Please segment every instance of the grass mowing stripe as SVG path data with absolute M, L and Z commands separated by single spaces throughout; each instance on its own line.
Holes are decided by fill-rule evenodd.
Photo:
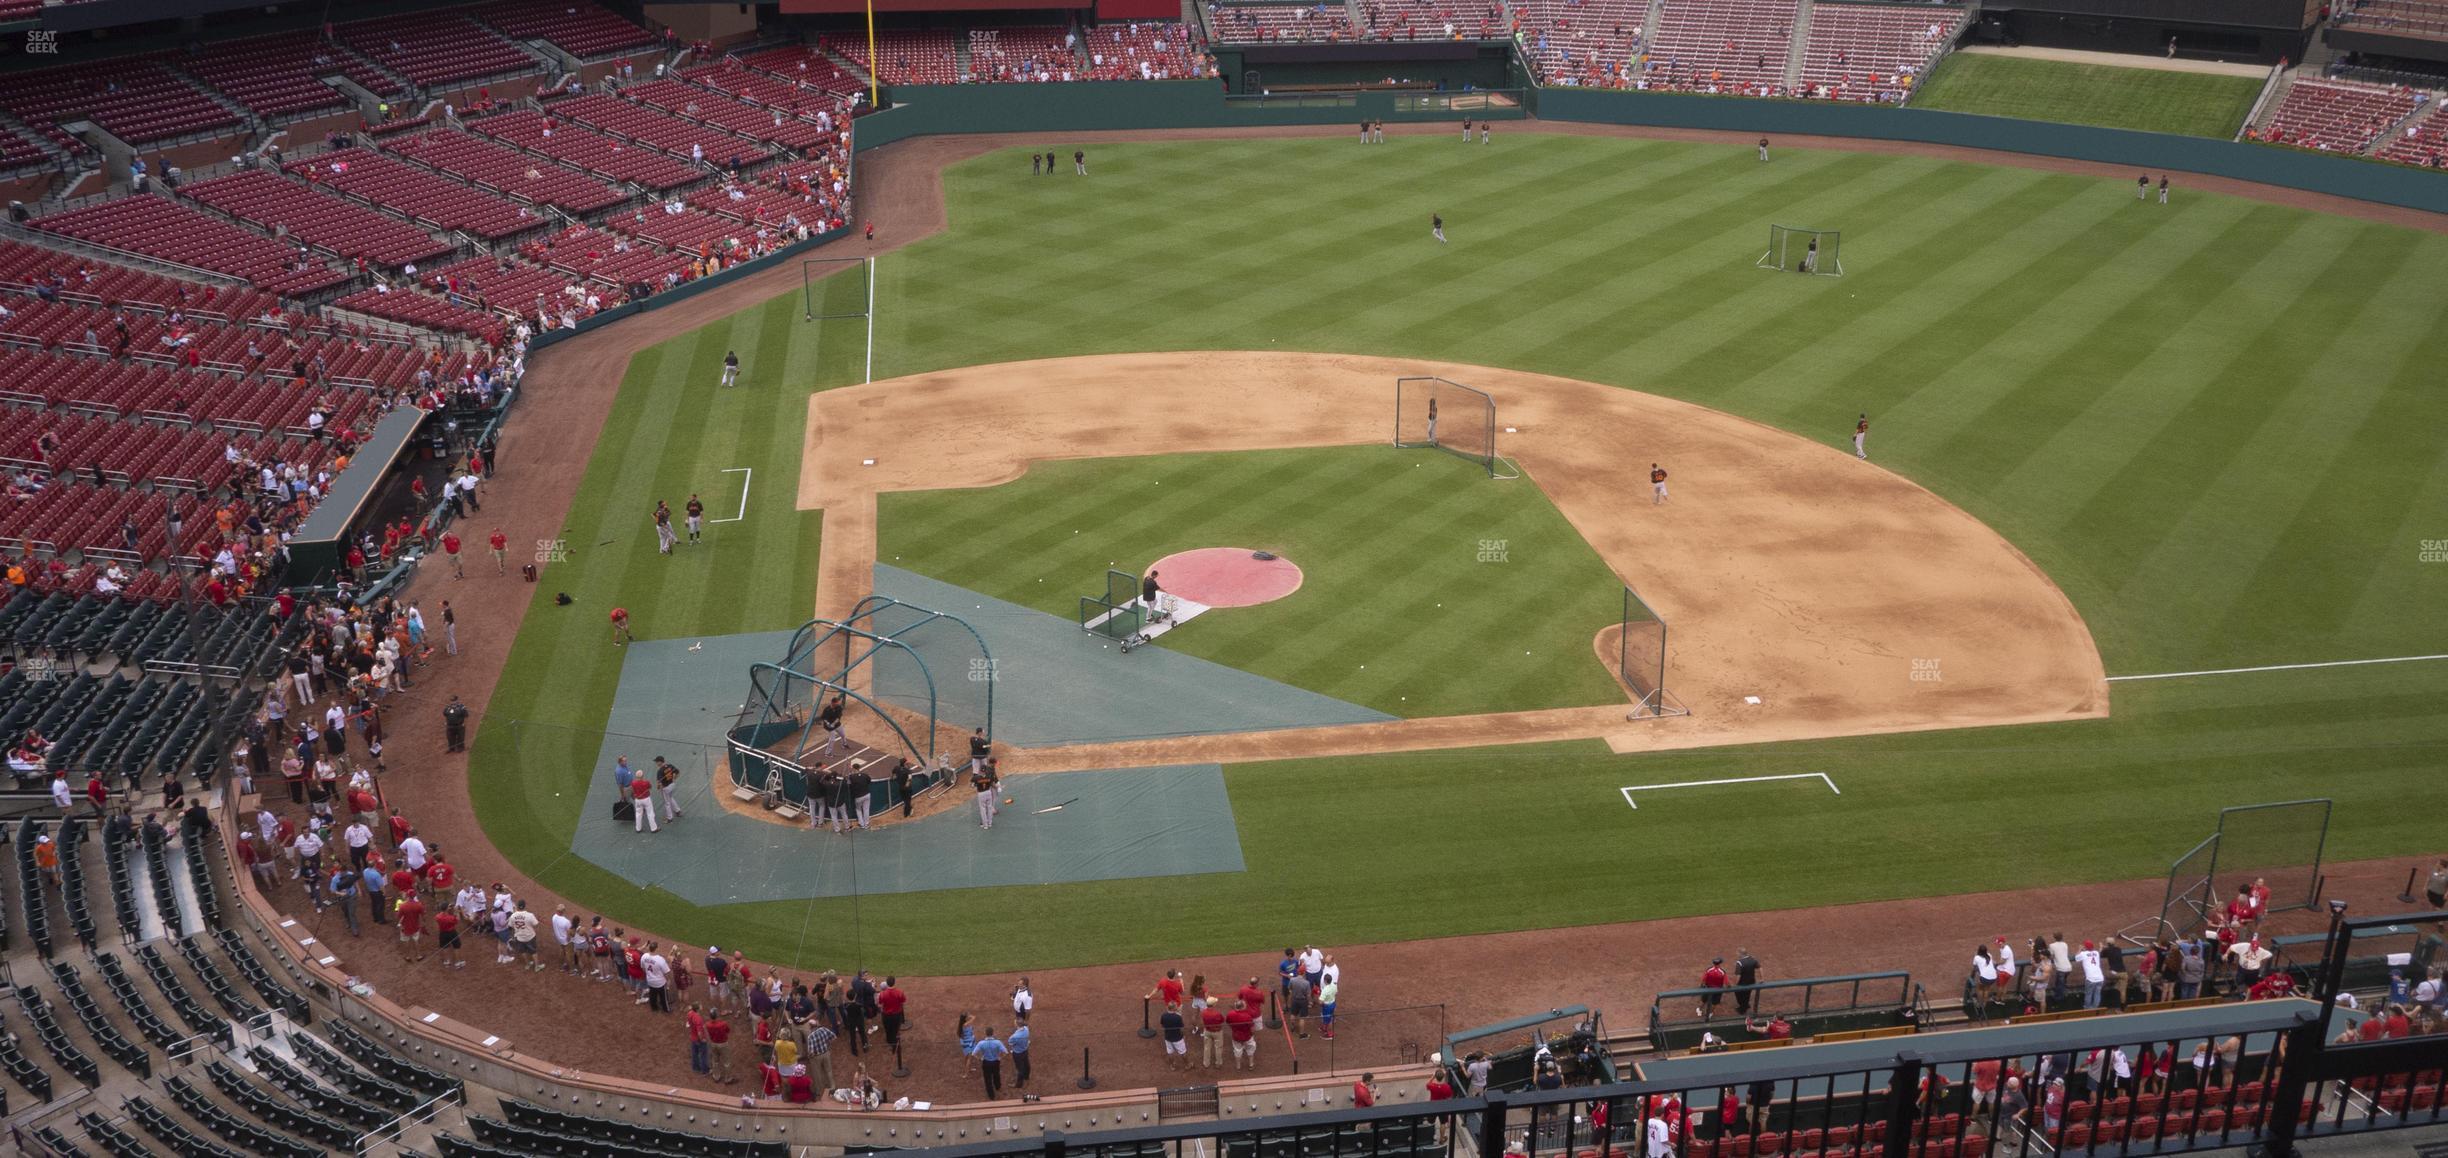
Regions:
M 1910 97 L 1913 107 L 2223 138 L 2231 137 L 2241 126 L 2261 86 L 2261 78 L 1999 56 L 1985 53 L 1956 53 L 1947 57 Z

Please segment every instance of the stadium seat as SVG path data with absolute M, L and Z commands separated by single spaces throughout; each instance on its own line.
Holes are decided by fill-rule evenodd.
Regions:
M 2401 86 L 2385 86 L 2304 78 L 2295 81 L 2256 137 L 2269 142 L 2328 152 L 2361 152 L 2419 108 L 2415 91 Z

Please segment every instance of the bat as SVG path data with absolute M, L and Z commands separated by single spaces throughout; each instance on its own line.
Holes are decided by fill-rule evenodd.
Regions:
M 1036 810 L 1032 813 L 1039 815 L 1061 810 L 1069 804 L 1077 801 L 1079 797 L 1074 797 L 1059 804 Z

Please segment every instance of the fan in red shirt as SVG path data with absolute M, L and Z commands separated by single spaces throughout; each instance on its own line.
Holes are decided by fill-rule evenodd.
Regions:
M 1442 1070 L 1438 1070 L 1430 1075 L 1424 1084 L 1424 1090 L 1429 1101 L 1451 1100 L 1455 1093 L 1454 1087 L 1446 1078 Z
M 455 869 L 443 860 L 437 850 L 433 854 L 428 864 L 426 875 L 430 888 L 438 893 L 446 893 L 451 892 L 455 883 Z
M 1712 1017 L 1722 997 L 1722 990 L 1728 985 L 1728 976 L 1722 968 L 1722 957 L 1712 958 L 1712 964 L 1701 974 L 1700 987 L 1712 991 L 1703 995 L 1699 1011 L 1704 1018 Z
M 1265 993 L 1258 988 L 1257 979 L 1252 977 L 1235 995 L 1245 1009 L 1249 1010 L 1255 1016 L 1259 1015 L 1265 1007 Z
M 1184 988 L 1178 970 L 1167 970 L 1148 997 L 1161 1006 L 1180 1004 Z
M 422 961 L 425 955 L 418 951 L 421 940 L 425 905 L 412 894 L 403 898 L 395 912 L 404 959 L 412 961 Z

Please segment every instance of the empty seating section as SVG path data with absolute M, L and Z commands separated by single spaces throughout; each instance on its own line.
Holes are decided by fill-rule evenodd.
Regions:
M 795 178 L 783 172 L 766 173 L 737 183 L 728 181 L 692 192 L 686 204 L 698 209 L 742 221 L 786 228 L 795 221 L 816 230 L 832 227 L 839 219 L 839 198 L 831 191 L 829 174 L 814 166 L 800 166 L 806 172 Z
M 576 213 L 588 213 L 620 203 L 627 195 L 608 183 L 492 141 L 462 132 L 443 130 L 385 139 L 382 149 L 442 173 L 531 202 L 552 205 Z
M 375 317 L 444 332 L 460 334 L 490 342 L 500 339 L 505 328 L 496 316 L 470 308 L 456 305 L 445 299 L 403 288 L 375 287 L 345 296 L 332 303 L 335 307 Z
M 2362 0 L 2340 6 L 2337 24 L 2357 26 L 2362 29 L 2434 37 L 2448 37 L 2448 0 Z
M 658 191 L 701 180 L 705 173 L 656 149 L 574 125 L 561 118 L 538 112 L 516 112 L 480 118 L 467 125 L 474 131 L 541 155 L 548 156 L 613 179 L 634 182 Z
M 1660 13 L 1659 24 L 1647 48 L 1647 86 L 1703 92 L 1779 95 L 1798 8 L 1791 0 L 1669 0 Z
M 398 81 L 338 45 L 323 40 L 318 32 L 306 31 L 217 43 L 202 51 L 173 58 L 169 63 L 266 118 L 340 109 L 348 102 L 345 95 L 322 78 L 339 75 L 380 96 L 395 96 L 402 90 Z
M 11 170 L 48 165 L 54 159 L 39 143 L 13 130 L 0 130 L 0 169 Z
M 786 45 L 755 52 L 737 59 L 743 67 L 792 83 L 842 95 L 863 94 L 868 88 L 867 82 L 843 66 L 841 62 L 817 47 L 804 45 Z M 843 58 L 862 63 L 866 58 L 863 46 L 855 51 L 844 51 Z
M 230 372 L 309 380 L 319 377 L 346 384 L 402 388 L 412 385 L 425 357 L 416 345 L 349 338 L 341 333 L 207 320 L 185 313 L 175 321 L 166 314 L 139 310 L 117 310 L 97 304 L 1 296 L 0 340 L 19 347 L 64 347 L 91 354 L 91 346 L 113 355 L 122 353 L 117 326 L 126 325 L 125 353 L 135 360 L 166 367 L 175 364 L 186 349 L 194 350 L 202 367 Z
M 1076 76 L 1080 62 L 1077 52 L 1066 41 L 1067 29 L 1057 26 L 1025 26 L 994 29 L 976 29 L 969 32 L 970 78 L 980 82 L 1012 82 Z
M 1343 4 L 1232 4 L 1219 7 L 1212 13 L 1212 26 L 1218 39 L 1228 41 L 1293 42 L 1347 41 L 1359 38 L 1360 30 Z
M 582 225 L 541 240 L 524 243 L 519 250 L 523 257 L 570 276 L 591 278 L 613 285 L 636 281 L 657 281 L 686 269 L 692 255 L 660 252 L 629 239 Z M 523 304 L 532 308 L 532 299 Z
M 2417 94 L 2408 89 L 2299 78 L 2293 85 L 2259 136 L 2268 141 L 2324 151 L 2358 152 L 2370 146 L 2380 135 L 2417 110 Z
M 737 135 L 803 151 L 827 143 L 833 134 L 812 120 L 803 120 L 781 109 L 757 107 L 724 94 L 677 80 L 667 80 L 636 86 L 624 92 L 630 100 L 695 121 L 704 121 Z M 715 159 L 713 145 L 707 145 L 708 159 Z M 822 107 L 831 112 L 835 102 L 827 100 Z
M 770 155 L 763 148 L 711 127 L 694 123 L 638 104 L 603 95 L 592 95 L 556 102 L 547 112 L 594 127 L 662 150 L 677 157 L 727 166 L 735 159 L 743 165 L 762 161 Z
M 373 396 L 361 390 L 341 388 L 321 392 L 295 385 L 22 349 L 0 349 L 0 393 L 57 405 L 104 409 L 120 415 L 162 415 L 253 430 L 305 430 L 307 414 L 322 398 L 330 408 L 329 425 L 345 427 L 371 412 Z M 87 470 L 94 457 L 76 454 L 76 446 L 64 444 L 54 463 L 65 469 Z M 24 440 L 1 447 L 12 457 L 32 456 L 32 432 Z
M 509 0 L 480 6 L 471 12 L 479 21 L 518 41 L 540 40 L 576 57 L 588 58 L 654 46 L 654 34 L 594 4 L 574 4 L 566 0 Z
M 1498 39 L 1506 34 L 1505 12 L 1492 0 L 1362 0 L 1361 11 L 1370 39 L 1385 40 Z
M 285 228 L 290 238 L 346 256 L 393 267 L 450 252 L 455 245 L 438 241 L 424 229 L 369 208 L 320 192 L 268 171 L 242 171 L 182 188 L 182 192 L 200 203 L 261 228 Z
M 463 230 L 482 239 L 502 238 L 545 224 L 547 219 L 527 207 L 475 189 L 454 180 L 364 148 L 354 148 L 290 163 L 287 170 L 317 184 L 356 196 L 442 228 Z
M 880 29 L 875 32 L 874 71 L 881 84 L 955 84 L 961 80 L 954 32 L 946 30 Z M 869 60 L 867 37 L 859 33 L 830 31 L 819 34 L 823 47 L 864 68 Z
M 650 208 L 626 217 L 614 216 L 603 223 L 609 228 L 663 247 L 696 252 L 705 246 L 730 238 L 746 239 L 752 230 L 738 221 L 691 209 L 672 214 L 661 208 Z
M 1962 20 L 1957 10 L 1849 4 L 1814 6 L 1801 75 L 1804 95 L 1826 99 L 1901 102 L 1923 75 L 1934 54 L 1951 41 Z
M 157 197 L 150 195 L 126 197 L 34 220 L 33 228 L 196 268 L 243 278 L 275 294 L 304 294 L 338 285 L 347 280 L 346 274 L 302 256 L 297 248 Z
M 1087 41 L 1092 54 L 1091 79 L 1182 79 L 1206 74 L 1198 63 L 1189 27 L 1177 22 L 1108 23 L 1092 30 Z
M 571 297 L 564 292 L 577 281 L 576 275 L 502 258 L 477 256 L 425 275 L 421 283 L 432 292 L 454 294 L 473 309 L 515 311 L 532 317 L 542 302 L 551 302 L 557 306 Z
M 62 300 L 103 304 L 129 302 L 161 309 L 182 308 L 193 314 L 241 318 L 257 317 L 277 305 L 275 299 L 256 290 L 195 283 L 67 254 L 56 250 L 14 241 L 0 241 L 0 288 L 20 289 L 29 293 L 46 286 Z
M 1514 0 L 1513 10 L 1523 22 L 1523 44 L 1546 83 L 1590 87 L 1623 87 L 1632 82 L 1632 66 L 1643 42 L 1647 5 L 1639 0 Z
M 240 118 L 189 82 L 158 63 L 144 60 L 115 60 L 87 66 L 19 74 L 0 81 L 0 107 L 64 145 L 81 149 L 83 145 L 58 127 L 64 123 L 89 120 L 132 144 L 152 143 L 197 134 L 224 132 L 240 127 Z
M 537 70 L 537 62 L 521 49 L 455 12 L 432 12 L 338 25 L 336 34 L 343 43 L 419 86 L 436 86 Z
M 2389 160 L 2438 169 L 2448 162 L 2448 124 L 2434 111 L 2390 136 L 2378 151 L 2378 155 Z
M 733 57 L 719 61 L 692 66 L 676 74 L 700 88 L 728 95 L 746 103 L 791 114 L 811 116 L 830 109 L 837 118 L 847 105 L 848 95 L 841 90 L 753 69 Z M 840 65 L 820 56 L 801 58 L 821 63 L 823 67 L 840 72 Z

